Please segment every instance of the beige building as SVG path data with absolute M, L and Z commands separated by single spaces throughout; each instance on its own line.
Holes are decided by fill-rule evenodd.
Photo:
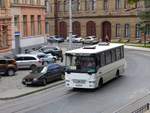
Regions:
M 33 47 L 37 45 L 43 44 L 45 41 L 45 0 L 11 0 L 11 8 L 10 12 L 12 17 L 12 48 L 13 50 L 18 47 L 18 43 L 15 39 L 15 35 L 14 37 L 15 32 L 20 32 L 20 47 L 22 50 L 27 48 L 29 47 Z
M 11 33 L 11 23 L 10 8 L 10 0 L 0 0 L 0 53 L 9 51 L 11 48 L 11 40 L 12 42 Z
M 128 4 L 127 0 L 73 0 L 72 3 L 72 10 L 73 16 L 72 20 L 73 20 L 72 26 L 73 30 L 73 34 L 78 34 L 78 35 L 83 37 L 91 35 L 95 35 L 96 36 L 100 39 L 104 41 L 108 36 L 109 40 L 116 39 L 120 39 L 132 41 L 144 39 L 141 37 L 143 37 L 140 31 L 139 30 L 139 21 L 140 21 L 137 17 L 137 15 L 140 11 L 144 9 L 144 7 L 143 2 L 139 0 L 140 1 L 135 4 L 131 5 Z M 61 35 L 65 37 L 68 36 L 69 26 L 68 13 L 69 15 L 68 9 L 69 11 L 69 4 L 68 0 L 49 0 L 47 4 L 47 12 L 46 23 L 47 33 L 51 35 L 57 34 Z

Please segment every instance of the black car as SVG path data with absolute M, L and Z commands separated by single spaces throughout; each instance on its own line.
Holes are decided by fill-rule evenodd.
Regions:
M 62 51 L 59 47 L 45 46 L 43 47 L 42 47 L 38 50 L 46 54 L 47 54 L 51 53 L 54 57 L 55 56 L 60 59 L 63 60 L 63 56 Z
M 64 71 L 64 67 L 58 64 L 50 64 L 47 66 L 43 67 L 39 67 L 32 71 L 30 74 L 23 78 L 22 83 L 25 85 L 46 85 L 46 84 L 55 80 L 62 79 L 64 79 L 64 73 L 65 75 Z

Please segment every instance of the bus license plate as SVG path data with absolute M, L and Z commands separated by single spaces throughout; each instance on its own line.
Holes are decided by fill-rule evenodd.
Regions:
M 76 84 L 77 87 L 82 87 L 82 84 Z

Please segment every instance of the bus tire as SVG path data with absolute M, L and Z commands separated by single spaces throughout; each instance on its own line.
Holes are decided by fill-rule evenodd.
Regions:
M 120 71 L 118 69 L 116 73 L 116 78 L 119 78 L 120 76 Z
M 103 85 L 103 78 L 100 78 L 98 85 L 98 88 L 101 88 Z

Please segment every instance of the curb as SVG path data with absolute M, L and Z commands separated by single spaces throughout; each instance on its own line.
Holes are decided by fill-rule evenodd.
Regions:
M 127 46 L 125 44 L 125 49 L 129 49 L 133 50 L 142 51 L 150 52 L 150 48 L 145 48 L 139 47 Z
M 149 96 L 150 96 L 150 93 L 149 93 L 145 95 L 136 99 L 135 99 L 121 107 L 114 111 L 113 113 L 122 113 L 120 111 L 128 107 L 132 106 L 132 105 L 137 103 L 139 101 Z M 132 111 L 131 110 L 131 112 L 132 112 Z
M 56 86 L 61 85 L 66 82 L 64 81 L 64 79 L 63 81 L 61 81 L 51 84 L 50 85 L 46 87 L 46 86 L 41 88 L 37 90 L 32 91 L 22 94 L 10 97 L 6 97 L 2 98 L 0 96 L 0 100 L 7 100 L 14 99 L 25 96 L 36 93 L 37 92 L 38 92 L 51 88 Z

